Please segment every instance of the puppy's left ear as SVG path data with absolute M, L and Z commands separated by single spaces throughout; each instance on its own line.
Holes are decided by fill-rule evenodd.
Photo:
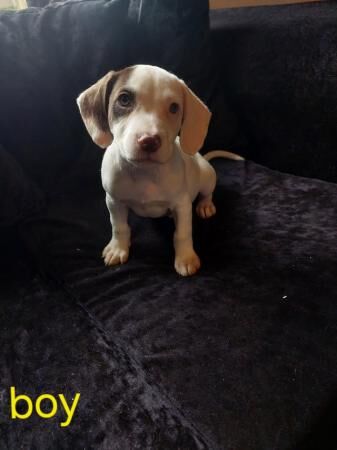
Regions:
M 109 99 L 114 85 L 118 77 L 118 72 L 111 71 L 93 85 L 81 93 L 77 99 L 77 103 L 84 123 L 88 132 L 95 143 L 102 148 L 107 148 L 112 143 L 113 137 L 110 131 L 108 119 L 108 113 Z
M 211 117 L 211 113 L 207 107 L 187 86 L 182 80 L 184 92 L 184 98 L 183 117 L 182 126 L 180 132 L 180 144 L 183 151 L 188 154 L 193 155 L 199 151 L 203 144 L 207 134 L 209 124 Z

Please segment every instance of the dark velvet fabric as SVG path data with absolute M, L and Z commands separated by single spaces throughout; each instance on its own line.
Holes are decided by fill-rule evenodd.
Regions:
M 74 0 L 63 4 L 51 5 L 45 8 L 33 8 L 17 12 L 9 12 L 0 14 L 0 56 L 1 60 L 0 83 L 0 103 L 2 111 L 0 125 L 0 141 L 6 148 L 19 161 L 26 172 L 46 191 L 53 193 L 63 182 L 63 178 L 78 163 L 86 137 L 75 100 L 79 93 L 110 69 L 123 67 L 131 62 L 131 47 L 132 35 L 127 17 L 128 3 L 122 0 L 101 1 L 95 0 L 82 2 Z
M 156 382 L 149 382 L 146 371 L 118 340 L 112 340 L 94 317 L 70 300 L 64 293 L 36 275 L 29 281 L 27 270 L 24 275 L 16 273 L 15 284 L 2 283 L 0 288 L 1 298 L 0 339 L 1 343 L 0 370 L 1 383 L 0 392 L 0 449 L 7 450 L 22 448 L 51 450 L 76 448 L 95 449 L 140 449 L 151 448 L 174 449 L 179 448 L 200 449 L 211 448 L 212 444 L 193 425 Z M 75 393 L 80 392 L 81 396 L 72 421 L 67 428 L 61 428 L 60 424 L 66 417 L 60 410 L 52 419 L 42 419 L 35 414 L 26 420 L 10 420 L 9 386 L 15 386 L 17 395 L 24 394 L 35 400 L 39 395 L 48 393 L 57 397 L 62 392 L 70 404 Z M 18 411 L 25 412 L 25 407 L 18 403 Z M 6 275 L 10 276 L 8 269 Z
M 304 176 L 319 178 L 329 181 L 337 182 L 337 64 L 337 1 L 327 1 L 318 3 L 272 7 L 242 8 L 211 11 L 211 25 L 217 65 L 223 74 L 222 86 L 230 106 L 237 113 L 239 129 L 245 134 L 248 144 L 244 150 L 246 155 L 253 160 L 275 169 Z
M 4 234 L 4 230 L 15 225 L 26 218 L 30 217 L 43 208 L 44 204 L 44 197 L 42 193 L 30 179 L 26 175 L 20 166 L 8 152 L 0 145 L 0 222 L 1 238 L 5 238 Z
M 335 287 L 337 273 L 336 252 L 337 185 L 273 172 L 250 162 L 242 163 L 219 161 L 215 163 L 219 178 L 215 199 L 218 210 L 217 217 L 205 222 L 195 217 L 195 243 L 204 264 L 199 274 L 189 279 L 180 278 L 173 269 L 172 226 L 170 219 L 151 220 L 132 217 L 132 248 L 130 261 L 121 267 L 105 268 L 99 254 L 110 235 L 110 226 L 102 192 L 69 192 L 51 207 L 47 216 L 32 222 L 24 229 L 25 239 L 46 275 L 58 281 L 74 300 L 78 301 L 112 342 L 118 342 L 146 373 L 150 384 L 158 384 L 172 403 L 201 434 L 211 449 L 298 449 L 310 431 L 318 441 L 331 445 L 337 444 L 332 426 L 322 434 L 322 427 L 315 425 L 337 391 L 336 360 L 337 331 L 335 326 L 337 317 Z M 93 384 L 93 391 L 103 389 Z

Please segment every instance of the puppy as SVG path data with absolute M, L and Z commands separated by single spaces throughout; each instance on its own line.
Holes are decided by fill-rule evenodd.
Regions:
M 106 149 L 102 164 L 102 183 L 106 193 L 106 203 L 109 211 L 112 228 L 112 238 L 103 251 L 103 258 L 107 266 L 125 263 L 129 257 L 130 239 L 130 228 L 128 224 L 128 214 L 129 208 L 141 216 L 154 218 L 170 214 L 175 222 L 174 244 L 175 254 L 175 269 L 181 276 L 193 275 L 200 267 L 200 260 L 193 247 L 192 234 L 192 202 L 199 196 L 196 208 L 197 214 L 203 218 L 209 218 L 217 212 L 211 197 L 216 184 L 216 173 L 207 160 L 219 156 L 238 160 L 242 158 L 229 152 L 217 151 L 209 153 L 203 158 L 198 152 L 204 142 L 207 132 L 211 114 L 205 104 L 176 76 L 158 67 L 143 65 L 136 65 L 117 72 L 111 71 L 96 83 L 80 94 L 77 101 L 83 121 L 93 141 L 99 146 Z

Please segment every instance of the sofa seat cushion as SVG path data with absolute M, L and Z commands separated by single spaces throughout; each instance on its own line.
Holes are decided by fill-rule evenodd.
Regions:
M 0 337 L 1 341 L 0 370 L 1 383 L 0 390 L 1 407 L 0 412 L 0 449 L 17 449 L 24 444 L 25 448 L 52 449 L 86 448 L 109 449 L 179 448 L 200 449 L 208 448 L 213 445 L 197 431 L 184 415 L 170 400 L 157 383 L 149 383 L 145 370 L 123 347 L 119 340 L 113 340 L 101 329 L 84 309 L 69 300 L 69 296 L 38 276 L 28 279 L 16 273 L 16 283 L 8 285 L 2 283 L 0 287 L 0 303 L 2 313 L 0 319 Z M 77 392 L 80 397 L 71 421 L 67 427 L 60 427 L 67 417 L 59 406 L 54 417 L 48 419 L 42 418 L 34 411 L 31 416 L 23 420 L 11 418 L 10 386 L 14 386 L 16 395 L 26 394 L 34 401 L 43 394 L 50 394 L 57 398 L 63 393 L 69 405 Z M 18 401 L 16 411 L 24 413 L 26 403 Z M 42 401 L 41 410 L 47 412 L 49 407 Z
M 126 352 L 138 361 L 150 380 L 160 386 L 199 432 L 213 443 L 210 448 L 270 449 L 310 448 L 309 444 L 319 442 L 319 449 L 336 436 L 335 415 L 329 415 L 337 384 L 336 278 L 337 274 L 337 185 L 280 173 L 249 162 L 214 161 L 218 177 L 215 199 L 218 214 L 208 221 L 194 219 L 194 240 L 203 264 L 199 274 L 189 278 L 178 277 L 173 268 L 172 225 L 169 219 L 143 219 L 132 216 L 132 248 L 129 262 L 119 267 L 105 268 L 99 255 L 111 232 L 103 194 L 97 178 L 98 192 L 76 193 L 59 198 L 50 208 L 47 216 L 30 223 L 23 232 L 43 271 L 62 285 L 75 301 L 82 305 L 111 339 L 121 341 Z

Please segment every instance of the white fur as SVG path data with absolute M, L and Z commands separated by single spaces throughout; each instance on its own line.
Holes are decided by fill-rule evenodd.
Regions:
M 112 238 L 103 251 L 105 265 L 114 265 L 126 262 L 128 258 L 131 234 L 127 219 L 129 209 L 143 217 L 159 217 L 167 214 L 172 215 L 176 226 L 174 236 L 175 258 L 175 267 L 178 273 L 185 276 L 193 274 L 200 268 L 200 260 L 193 247 L 192 236 L 192 202 L 200 195 L 196 208 L 198 215 L 203 218 L 208 218 L 215 214 L 216 210 L 211 198 L 216 184 L 216 174 L 211 165 L 197 152 L 203 144 L 210 118 L 210 113 L 207 108 L 188 88 L 183 82 L 173 75 L 159 68 L 151 66 L 135 66 L 124 87 L 136 93 L 137 105 L 132 113 L 110 124 L 110 129 L 113 140 L 106 150 L 102 164 L 102 183 L 106 193 L 106 200 L 112 226 Z M 160 135 L 162 145 L 156 152 L 150 154 L 142 150 L 136 139 L 144 135 Z M 180 111 L 175 114 L 170 113 L 169 107 L 172 102 L 179 103 Z M 240 158 L 233 154 L 220 152 L 209 156 Z M 91 124 L 95 122 L 94 118 L 86 118 Z M 97 136 L 98 130 L 94 129 L 91 134 Z

